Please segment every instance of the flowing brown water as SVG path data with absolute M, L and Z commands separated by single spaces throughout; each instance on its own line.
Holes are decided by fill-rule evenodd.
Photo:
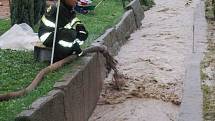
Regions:
M 155 0 L 156 5 L 150 10 L 145 13 L 146 14 L 145 18 L 142 22 L 142 27 L 137 31 L 132 34 L 129 40 L 121 49 L 116 58 L 119 62 L 119 69 L 125 76 L 126 84 L 121 91 L 115 91 L 111 85 L 111 76 L 105 80 L 105 84 L 100 101 L 94 113 L 89 121 L 176 121 L 178 116 L 182 94 L 182 87 L 185 76 L 185 57 L 192 52 L 192 37 L 193 33 L 192 29 L 193 25 L 193 10 L 195 2 L 183 0 Z

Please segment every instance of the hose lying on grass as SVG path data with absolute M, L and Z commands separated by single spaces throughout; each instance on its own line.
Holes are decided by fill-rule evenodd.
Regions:
M 25 95 L 35 89 L 42 80 L 47 74 L 60 68 L 66 64 L 70 63 L 77 58 L 77 55 L 73 55 L 66 57 L 66 58 L 55 63 L 41 70 L 34 79 L 29 86 L 24 89 L 18 91 L 6 93 L 7 94 L 0 94 L 0 101 L 5 101 L 16 98 L 21 97 Z M 94 47 L 85 48 L 87 49 L 83 50 L 83 55 L 87 55 L 85 54 L 90 53 L 98 52 L 102 53 L 106 60 L 106 64 L 107 66 L 106 68 L 110 71 L 112 68 L 114 72 L 114 85 L 117 89 L 121 89 L 120 88 L 121 83 L 119 82 L 118 82 L 121 77 L 116 66 L 118 62 L 112 57 L 108 51 L 105 46 L 92 46 Z

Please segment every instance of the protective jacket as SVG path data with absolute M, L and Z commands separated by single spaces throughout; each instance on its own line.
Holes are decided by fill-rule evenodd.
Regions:
M 83 53 L 80 47 L 88 37 L 88 33 L 81 21 L 76 17 L 76 14 L 73 7 L 68 6 L 63 3 L 61 3 L 59 12 L 59 16 L 57 28 L 57 33 L 55 47 L 55 52 L 54 56 L 56 62 L 57 61 L 66 57 L 72 54 L 78 54 L 79 56 Z M 53 5 L 48 8 L 47 9 L 41 20 L 41 24 L 40 25 L 38 34 L 40 39 L 43 43 L 44 45 L 48 47 L 52 47 L 55 27 L 56 16 L 57 10 L 57 5 Z

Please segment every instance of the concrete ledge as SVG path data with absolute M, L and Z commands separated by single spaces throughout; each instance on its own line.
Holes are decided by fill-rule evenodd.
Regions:
M 25 110 L 17 116 L 16 121 L 87 121 L 93 112 L 97 104 L 100 94 L 102 88 L 103 82 L 107 74 L 107 71 L 105 67 L 105 60 L 103 56 L 99 53 L 95 53 L 88 56 L 80 58 L 81 64 L 74 67 L 72 70 L 76 70 L 65 74 L 63 78 L 58 82 L 56 82 L 54 86 L 54 90 L 50 92 L 47 96 L 40 98 L 34 102 L 29 110 Z M 123 16 L 120 22 L 114 27 L 109 29 L 102 35 L 97 39 L 95 41 L 92 46 L 102 45 L 106 45 L 109 51 L 114 55 L 116 55 L 120 48 L 127 40 L 132 32 L 134 32 L 140 24 L 144 14 L 141 14 L 141 16 L 136 16 L 140 13 L 138 12 L 142 13 L 141 8 L 135 8 L 137 7 L 141 7 L 138 0 L 134 0 L 129 5 L 133 9 L 128 9 Z
M 105 76 L 100 73 L 102 68 L 104 72 L 105 67 L 103 63 L 101 64 L 99 60 L 100 60 L 100 54 L 94 54 L 91 56 L 82 58 L 81 61 L 84 62 L 83 65 L 78 68 L 77 69 L 76 67 L 77 71 L 73 73 L 72 72 L 65 75 L 62 82 L 57 82 L 54 86 L 55 89 L 59 89 L 64 91 L 65 95 L 64 99 L 65 109 L 66 118 L 71 120 L 74 121 L 87 121 L 89 117 L 92 113 L 96 105 L 97 101 L 99 98 L 100 92 L 102 88 L 102 80 L 103 80 Z
M 111 54 L 114 55 L 116 54 L 116 50 L 118 50 L 113 48 L 113 44 L 117 43 L 118 38 L 116 34 L 116 32 L 114 28 L 109 28 L 111 29 L 106 30 L 106 32 L 98 38 L 97 38 L 93 44 L 92 44 L 93 46 L 106 45 Z
M 183 89 L 183 96 L 182 103 L 180 108 L 179 121 L 203 121 L 202 116 L 203 100 L 203 96 L 201 88 L 200 69 L 200 62 L 203 56 L 204 55 L 196 53 L 191 55 L 190 56 L 186 62 L 188 62 L 186 67 L 186 76 Z
M 119 44 L 118 48 L 119 47 L 126 43 L 126 42 L 130 36 L 130 34 L 134 32 L 136 30 L 137 30 L 138 27 L 136 25 L 135 18 L 134 14 L 132 10 L 127 10 L 129 11 L 125 12 L 124 16 L 123 16 L 121 21 L 115 26 L 116 34 L 118 36 L 118 40 L 117 41 Z
M 205 5 L 204 1 L 197 1 L 196 5 L 194 7 L 194 25 L 195 29 L 194 34 L 194 42 L 195 42 L 194 46 L 194 50 L 195 52 L 189 55 L 185 61 L 186 63 L 187 61 L 186 70 L 186 75 L 183 88 L 183 94 L 182 103 L 180 109 L 179 117 L 179 121 L 203 121 L 203 93 L 201 87 L 202 81 L 201 83 L 200 64 L 204 56 L 204 52 L 206 49 L 205 42 L 207 42 L 207 22 L 205 16 Z
M 128 10 L 132 9 L 134 13 L 136 21 L 136 22 L 138 29 L 141 25 L 141 20 L 145 17 L 144 12 L 144 10 L 141 5 L 139 0 L 132 0 L 134 1 L 130 2 L 126 8 Z
M 52 90 L 54 91 L 50 91 L 47 96 L 39 98 L 39 99 L 34 102 L 29 110 L 26 110 L 21 113 L 17 116 L 16 121 L 66 121 L 65 116 L 64 109 L 65 107 L 63 102 L 64 98 L 64 95 L 62 91 L 58 90 Z
M 96 46 L 98 45 L 102 45 L 102 44 L 107 46 L 108 50 L 110 51 L 112 55 L 117 55 L 117 53 L 122 45 L 126 43 L 126 42 L 130 36 L 130 34 L 136 30 L 137 28 L 135 20 L 135 18 L 134 14 L 132 10 L 127 10 L 122 17 L 121 21 L 115 26 L 114 27 L 107 30 L 106 31 L 104 34 L 97 39 L 96 40 L 92 45 Z

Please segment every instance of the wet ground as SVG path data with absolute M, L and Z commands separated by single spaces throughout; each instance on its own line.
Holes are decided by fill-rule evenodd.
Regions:
M 176 121 L 178 117 L 180 105 L 182 97 L 182 86 L 185 79 L 185 59 L 192 51 L 193 21 L 194 16 L 193 12 L 196 1 L 174 0 L 155 0 L 156 5 L 144 14 L 146 14 L 145 18 L 142 22 L 142 27 L 137 31 L 132 34 L 129 40 L 121 49 L 119 53 L 116 57 L 119 62 L 119 69 L 125 76 L 126 84 L 121 91 L 115 91 L 111 85 L 111 77 L 105 80 L 105 84 L 100 101 L 94 113 L 89 121 Z
M 170 103 L 166 103 L 162 101 L 157 100 L 145 99 L 129 99 L 123 103 L 116 105 L 107 105 L 99 106 L 99 110 L 96 110 L 94 116 L 89 120 L 92 121 L 174 121 L 176 118 L 178 110 L 178 106 L 173 105 Z M 160 112 L 158 113 L 153 113 L 155 112 Z M 149 110 L 150 108 L 150 112 Z

